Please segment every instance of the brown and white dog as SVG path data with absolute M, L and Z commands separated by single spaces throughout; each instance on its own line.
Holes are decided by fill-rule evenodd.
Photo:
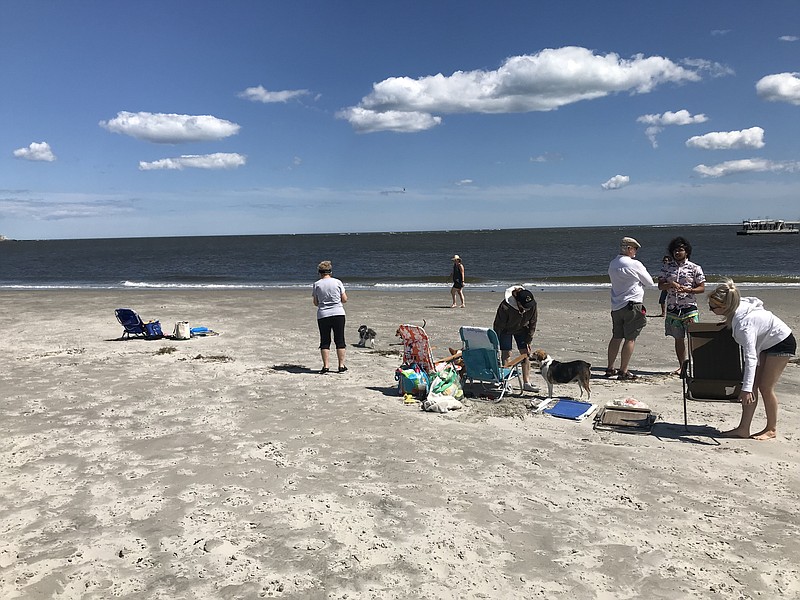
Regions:
M 529 354 L 529 359 L 540 368 L 542 376 L 547 384 L 548 388 L 548 397 L 553 398 L 553 385 L 574 382 L 578 383 L 582 397 L 584 389 L 587 393 L 587 397 L 590 398 L 590 363 L 582 360 L 576 360 L 568 362 L 562 362 L 556 361 L 543 350 L 539 349 Z

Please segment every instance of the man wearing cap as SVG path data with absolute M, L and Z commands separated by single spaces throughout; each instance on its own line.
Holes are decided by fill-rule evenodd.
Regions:
M 522 364 L 523 390 L 536 393 L 540 389 L 529 382 L 530 368 L 530 363 L 527 357 L 531 351 L 532 337 L 535 331 L 538 317 L 537 305 L 532 293 L 521 286 L 511 286 L 505 290 L 505 297 L 497 309 L 493 327 L 498 336 L 500 345 L 502 362 L 505 364 L 512 350 L 512 344 L 515 340 L 520 353 L 526 357 Z
M 606 378 L 618 374 L 618 380 L 636 380 L 637 376 L 629 372 L 629 363 L 633 353 L 636 339 L 646 325 L 646 313 L 643 303 L 645 287 L 656 288 L 657 284 L 642 263 L 634 258 L 641 245 L 633 237 L 622 237 L 619 255 L 610 262 L 608 271 L 611 282 L 611 301 L 612 337 L 608 346 L 608 362 L 606 370 Z M 614 367 L 618 353 L 620 356 L 620 368 L 618 372 Z

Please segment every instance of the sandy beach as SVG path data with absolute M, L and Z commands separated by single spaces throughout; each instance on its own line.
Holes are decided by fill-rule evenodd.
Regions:
M 460 325 L 490 326 L 502 293 L 467 293 L 467 309 L 450 309 L 449 290 L 394 293 L 348 291 L 348 373 L 322 375 L 311 289 L 257 291 L 1 290 L 0 445 L 0 598 L 286 599 L 523 598 L 581 599 L 800 598 L 800 366 L 796 359 L 789 364 L 777 388 L 780 404 L 778 440 L 766 441 L 715 439 L 708 428 L 736 426 L 741 406 L 729 403 L 690 403 L 688 432 L 684 431 L 681 379 L 667 374 L 677 366 L 671 339 L 663 336 L 663 319 L 652 317 L 638 342 L 631 367 L 642 379 L 625 383 L 602 378 L 610 326 L 608 292 L 536 293 L 540 317 L 534 344 L 560 360 L 581 358 L 593 364 L 592 403 L 631 397 L 646 403 L 660 416 L 649 436 L 593 431 L 591 420 L 574 422 L 528 411 L 533 394 L 495 404 L 466 399 L 464 409 L 439 415 L 402 402 L 394 377 L 401 351 L 395 331 L 400 323 L 425 324 L 438 358 L 459 345 Z M 179 319 L 220 332 L 220 336 L 178 341 L 116 340 L 123 333 L 112 312 L 118 307 L 133 307 L 145 319 L 159 319 L 167 333 Z M 800 303 L 796 289 L 748 289 L 795 330 L 800 332 Z M 354 348 L 361 323 L 378 331 L 375 349 Z M 576 383 L 555 388 L 558 395 L 579 397 Z M 649 312 L 658 313 L 657 292 L 647 292 Z M 759 405 L 753 427 L 764 425 L 763 409 Z M 716 320 L 703 304 L 702 320 Z

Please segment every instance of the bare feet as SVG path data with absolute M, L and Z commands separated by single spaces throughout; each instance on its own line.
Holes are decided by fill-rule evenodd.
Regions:
M 671 375 L 680 375 L 682 370 L 680 367 L 670 372 Z
M 719 432 L 719 437 L 728 438 L 740 438 L 744 439 L 746 438 L 750 438 L 749 430 L 745 430 L 738 428 L 726 431 Z
M 750 435 L 751 439 L 758 440 L 763 440 L 774 439 L 777 435 L 776 430 L 772 429 L 764 429 L 764 430 L 751 436 Z
M 450 308 L 456 308 L 456 304 L 454 304 L 456 303 L 452 304 Z
M 463 304 L 459 307 L 463 309 L 464 308 L 466 308 L 465 304 Z

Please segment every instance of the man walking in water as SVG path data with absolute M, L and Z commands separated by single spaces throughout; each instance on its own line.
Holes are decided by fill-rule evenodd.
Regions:
M 646 316 L 643 303 L 645 287 L 653 288 L 658 286 L 642 263 L 634 258 L 641 245 L 632 237 L 622 237 L 619 255 L 610 262 L 608 271 L 611 282 L 611 299 L 612 337 L 608 346 L 608 360 L 605 376 L 610 377 L 617 374 L 619 380 L 634 380 L 639 377 L 629 372 L 629 363 L 633 353 L 636 339 L 646 325 Z M 613 367 L 621 349 L 619 372 Z

